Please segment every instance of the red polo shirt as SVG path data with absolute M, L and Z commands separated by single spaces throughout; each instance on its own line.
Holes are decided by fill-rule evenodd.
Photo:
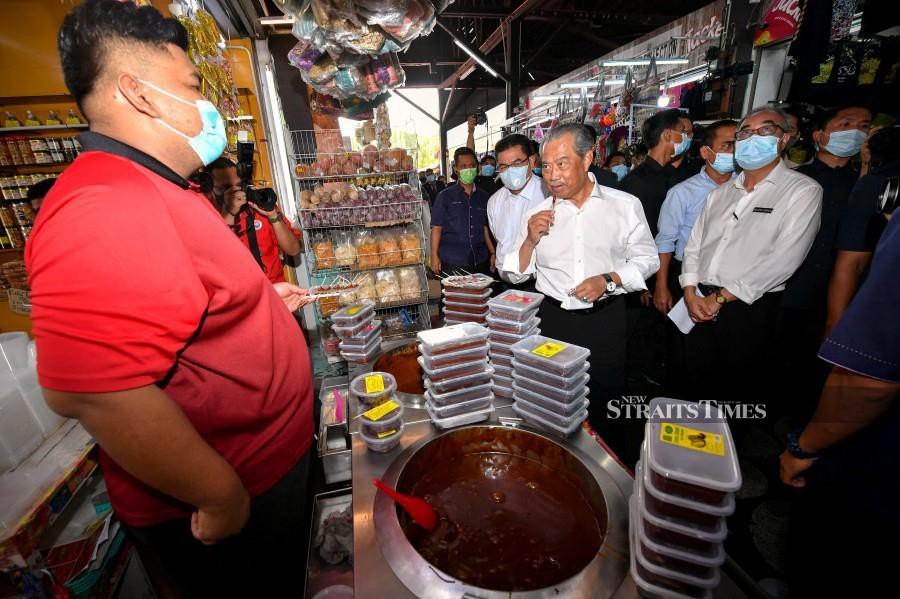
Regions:
M 55 390 L 86 393 L 113 392 L 157 383 L 179 406 L 202 437 L 234 467 L 251 496 L 259 495 L 277 483 L 310 447 L 312 438 L 312 387 L 310 361 L 300 329 L 256 263 L 204 197 L 186 188 L 185 181 L 152 158 L 106 137 L 91 133 L 80 137 L 86 151 L 64 172 L 45 201 L 25 253 L 32 291 L 33 327 L 39 358 L 38 372 L 42 386 Z M 194 509 L 137 481 L 101 451 L 102 465 L 112 503 L 117 515 L 130 526 L 145 526 L 188 515 Z
M 284 268 L 273 224 L 264 216 L 254 211 L 254 225 L 261 259 L 265 269 L 265 274 L 272 283 L 285 282 Z M 237 235 L 248 251 L 250 247 L 249 239 L 246 233 L 246 215 L 243 211 L 239 216 L 235 228 Z M 282 220 L 295 236 L 299 237 L 300 233 L 293 227 L 285 217 L 281 215 Z

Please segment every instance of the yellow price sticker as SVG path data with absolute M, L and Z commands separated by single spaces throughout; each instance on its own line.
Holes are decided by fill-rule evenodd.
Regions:
M 363 413 L 362 416 L 371 421 L 377 421 L 399 408 L 399 404 L 393 401 L 388 401 Z
M 384 432 L 378 433 L 377 435 L 378 439 L 383 439 L 387 437 L 391 436 L 397 433 L 397 429 L 392 429 L 392 430 Z
M 36 126 L 40 126 L 41 124 L 39 121 L 35 120 L 26 120 L 25 123 L 26 126 L 31 127 Z
M 75 117 L 71 117 L 66 119 L 66 124 L 71 125 L 77 125 L 82 124 L 79 118 Z
M 19 121 L 15 120 L 7 120 L 3 123 L 5 128 L 10 128 L 21 127 L 21 123 Z
M 54 119 L 49 119 L 46 121 L 46 125 L 50 126 L 54 126 L 61 125 L 61 121 Z
M 532 353 L 539 356 L 547 358 L 551 358 L 564 350 L 568 346 L 550 342 L 548 342 L 532 350 Z
M 660 430 L 660 441 L 688 449 L 723 457 L 725 456 L 725 448 L 724 437 L 721 435 L 693 429 L 670 423 L 662 422 Z
M 366 393 L 370 393 L 383 392 L 385 389 L 383 375 L 370 375 L 366 376 L 364 380 L 366 389 Z
M 346 315 L 350 316 L 354 315 L 358 313 L 362 310 L 362 306 L 353 306 L 355 307 L 348 308 L 346 312 Z

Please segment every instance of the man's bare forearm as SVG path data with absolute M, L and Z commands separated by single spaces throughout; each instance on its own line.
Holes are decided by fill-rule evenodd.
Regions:
M 519 272 L 524 273 L 529 267 L 535 247 L 530 240 L 531 239 L 526 238 L 519 250 Z
M 662 286 L 667 287 L 668 275 L 671 259 L 674 253 L 668 252 L 658 254 L 660 265 L 657 273 L 656 286 L 658 287 Z
M 300 252 L 300 245 L 299 241 L 290 228 L 282 219 L 273 224 L 273 228 L 276 236 L 276 240 L 280 250 L 287 256 L 297 256 Z
M 78 419 L 111 458 L 133 476 L 154 489 L 192 506 L 200 507 L 220 505 L 244 491 L 239 477 L 230 464 L 203 439 L 179 407 L 165 392 L 153 385 L 127 391 L 97 394 L 80 394 L 59 392 L 45 389 L 44 393 L 50 407 L 60 414 Z

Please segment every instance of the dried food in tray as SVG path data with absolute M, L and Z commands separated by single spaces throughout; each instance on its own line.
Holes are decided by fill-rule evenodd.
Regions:
M 455 313 L 459 313 L 477 316 L 482 316 L 486 318 L 488 314 L 488 310 L 485 305 L 477 304 L 467 304 L 454 302 L 450 301 L 445 298 L 444 303 L 446 310 L 451 311 Z
M 539 325 L 541 321 L 540 317 L 534 316 L 525 321 L 512 321 L 498 318 L 491 313 L 489 313 L 486 319 L 492 331 L 515 334 L 522 334 L 528 331 L 535 326 Z
M 583 377 L 589 373 L 590 366 L 590 362 L 585 362 L 580 369 L 569 376 L 563 377 L 534 368 L 514 357 L 513 360 L 513 366 L 516 371 L 517 376 L 557 388 L 567 390 L 576 388 L 583 383 Z
M 440 407 L 466 402 L 485 397 L 491 393 L 492 382 L 488 382 L 472 387 L 468 387 L 444 393 L 439 393 L 430 387 L 430 383 L 426 383 L 426 395 L 431 398 L 432 403 Z
M 431 413 L 440 419 L 444 419 L 484 410 L 491 407 L 493 402 L 493 394 L 489 393 L 487 396 L 465 402 L 443 406 L 438 406 L 432 402 L 426 391 L 426 403 Z
M 427 368 L 424 361 L 424 357 L 421 356 L 416 359 L 425 373 L 425 377 L 434 382 L 439 382 L 475 374 L 486 371 L 490 367 L 486 358 L 478 359 L 473 361 L 435 369 L 431 369 Z
M 454 324 L 470 322 L 482 325 L 486 325 L 486 318 L 482 315 L 477 315 L 452 311 L 449 308 L 444 310 L 445 316 L 445 322 Z
M 397 447 L 400 443 L 404 429 L 404 425 L 400 424 L 398 428 L 393 432 L 388 431 L 372 436 L 361 430 L 359 434 L 361 438 L 366 444 L 369 450 L 378 453 L 386 453 L 391 451 Z
M 381 320 L 374 320 L 368 323 L 356 334 L 352 336 L 341 336 L 342 343 L 341 344 L 342 349 L 346 348 L 352 351 L 358 351 L 356 348 L 362 349 L 369 345 L 375 338 L 380 338 L 381 334 L 382 324 Z
M 455 303 L 462 304 L 469 304 L 486 305 L 491 295 L 491 289 L 487 288 L 482 294 L 456 293 L 444 289 L 443 294 L 446 299 Z
M 582 423 L 587 417 L 587 411 L 578 414 L 577 417 L 572 419 L 572 423 L 566 427 L 560 427 L 544 418 L 540 415 L 518 401 L 514 401 L 513 406 L 513 410 L 522 418 L 526 421 L 538 427 L 549 431 L 563 437 L 567 437 L 573 434 L 580 428 Z
M 493 405 L 483 410 L 468 413 L 446 418 L 439 418 L 433 411 L 427 402 L 425 408 L 435 426 L 440 429 L 446 429 L 480 422 L 486 420 L 490 417 L 494 410 Z
M 468 323 L 461 324 L 423 331 L 417 334 L 417 339 L 423 352 L 431 356 L 435 356 L 480 346 L 486 343 L 488 338 L 488 331 L 480 325 Z
M 517 360 L 527 365 L 565 377 L 570 376 L 581 370 L 591 353 L 588 349 L 540 335 L 536 335 L 522 340 L 513 346 L 513 352 Z
M 560 402 L 542 395 L 533 393 L 519 386 L 517 382 L 513 382 L 513 388 L 517 395 L 527 402 L 564 417 L 569 417 L 584 408 L 584 402 L 588 400 L 589 389 L 586 387 L 583 388 L 580 395 L 567 402 Z
M 584 421 L 582 417 L 579 421 L 578 417 L 587 411 L 590 402 L 586 399 L 582 400 L 580 405 L 580 409 L 574 411 L 568 415 L 564 415 L 554 411 L 544 408 L 537 404 L 528 401 L 518 394 L 514 394 L 514 398 L 515 402 L 528 411 L 561 428 L 566 428 L 574 422 Z
M 492 365 L 505 367 L 510 369 L 513 367 L 512 362 L 512 357 L 508 355 L 499 354 L 492 352 L 490 354 L 490 358 Z
M 377 336 L 368 345 L 363 348 L 351 347 L 346 347 L 344 342 L 340 343 L 341 354 L 344 359 L 350 362 L 359 363 L 367 363 L 378 357 L 381 347 L 381 337 Z
M 492 366 L 495 371 L 495 377 L 500 376 L 500 377 L 512 380 L 513 376 L 513 371 L 511 367 L 507 367 L 500 365 L 496 364 L 492 362 Z
M 521 321 L 525 321 L 531 318 L 535 313 L 544 298 L 543 294 L 514 290 L 507 290 L 489 301 L 489 305 L 492 315 L 505 320 Z
M 402 418 L 404 411 L 403 405 L 399 402 L 395 400 L 390 400 L 378 406 L 373 407 L 364 412 L 359 416 L 361 428 L 367 432 L 370 436 L 376 436 L 381 433 L 396 429 L 402 422 Z
M 707 532 L 712 532 L 716 529 L 720 519 L 729 516 L 734 512 L 735 506 L 734 494 L 727 494 L 725 500 L 721 506 L 714 506 L 698 502 L 682 497 L 670 495 L 660 490 L 656 489 L 650 471 L 644 467 L 643 474 L 644 497 L 649 510 L 690 526 L 695 526 Z
M 425 380 L 431 390 L 438 393 L 445 393 L 457 390 L 465 389 L 481 385 L 491 381 L 494 373 L 494 369 L 489 367 L 486 371 L 470 375 L 456 378 L 438 381 L 432 380 Z
M 488 349 L 487 344 L 481 344 L 480 346 L 462 350 L 457 352 L 452 352 L 432 357 L 425 353 L 421 345 L 419 346 L 419 350 L 423 357 L 425 365 L 428 369 L 433 370 L 486 358 L 488 353 Z
M 578 384 L 570 388 L 563 388 L 544 384 L 522 375 L 514 370 L 514 377 L 516 385 L 521 389 L 535 395 L 539 395 L 555 402 L 569 404 L 575 401 L 584 393 L 590 378 L 588 374 L 583 374 Z
M 374 315 L 375 302 L 368 300 L 361 301 L 346 307 L 333 314 L 331 318 L 334 324 L 340 327 L 347 328 L 351 328 L 362 322 L 372 319 Z
M 491 341 L 505 344 L 512 345 L 532 335 L 539 335 L 541 331 L 539 327 L 536 326 L 522 334 L 505 332 L 491 329 L 490 336 Z
M 514 389 L 508 388 L 495 384 L 493 388 L 493 391 L 496 398 L 501 398 L 507 400 L 512 400 L 514 395 Z

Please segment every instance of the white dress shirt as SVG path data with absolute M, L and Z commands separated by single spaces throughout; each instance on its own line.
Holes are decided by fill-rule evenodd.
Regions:
M 507 271 L 502 267 L 506 262 L 506 256 L 511 253 L 515 253 L 518 261 L 518 247 L 514 243 L 520 232 L 520 227 L 524 214 L 542 203 L 545 198 L 540 178 L 532 174 L 528 181 L 518 194 L 514 194 L 504 186 L 492 195 L 488 202 L 487 212 L 490 229 L 496 241 L 496 263 L 498 272 L 502 280 L 509 282 L 514 282 Z
M 787 281 L 804 260 L 815 238 L 820 223 L 823 189 L 812 179 L 791 169 L 781 161 L 750 193 L 744 187 L 745 172 L 712 191 L 693 229 L 685 250 L 680 281 L 682 287 L 704 284 L 723 287 L 745 303 L 752 304 L 766 293 L 784 290 Z
M 588 308 L 592 305 L 568 294 L 585 279 L 616 271 L 623 282 L 611 295 L 617 295 L 646 289 L 646 280 L 659 269 L 659 260 L 656 246 L 639 200 L 630 194 L 597 184 L 593 176 L 589 174 L 594 186 L 591 194 L 579 210 L 570 200 L 556 200 L 554 223 L 533 251 L 530 263 L 524 271 L 520 271 L 518 251 L 528 236 L 528 219 L 537 212 L 550 209 L 552 205 L 552 198 L 548 198 L 523 216 L 518 237 L 513 245 L 517 250 L 508 252 L 504 269 L 515 275 L 515 282 L 522 282 L 535 273 L 537 291 L 560 301 L 564 309 L 574 310 Z

